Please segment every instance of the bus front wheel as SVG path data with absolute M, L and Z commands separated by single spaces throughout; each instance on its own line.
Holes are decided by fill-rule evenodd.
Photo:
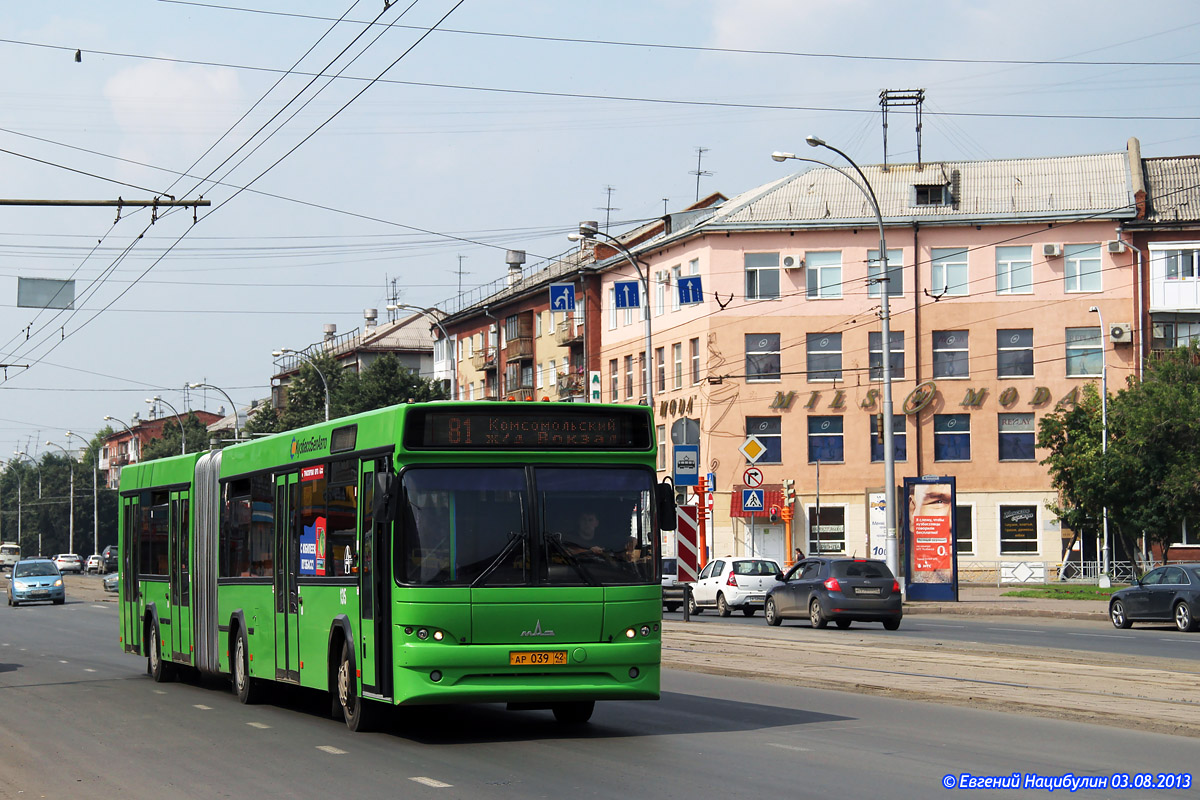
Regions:
M 157 622 L 151 621 L 150 626 L 147 659 L 147 671 L 155 682 L 166 682 L 172 680 L 174 676 L 173 664 L 163 661 L 161 650 L 161 642 Z
M 248 667 L 249 657 L 245 631 L 239 628 L 237 639 L 234 646 L 233 673 L 233 686 L 240 702 L 244 704 L 253 704 L 259 701 L 262 692 L 260 680 L 250 676 Z
M 336 699 L 348 728 L 355 732 L 365 732 L 377 727 L 380 714 L 379 704 L 371 700 L 361 697 L 359 693 L 352 653 L 349 642 L 343 642 L 341 657 L 336 678 Z
M 557 703 L 551 707 L 556 720 L 560 723 L 567 724 L 583 724 L 588 722 L 594 710 L 594 701 L 569 702 Z

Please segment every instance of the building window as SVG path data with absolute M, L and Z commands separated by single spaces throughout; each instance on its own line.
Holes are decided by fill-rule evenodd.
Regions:
M 618 318 L 615 292 L 615 288 L 611 287 L 608 290 L 609 320 L 609 330 L 616 329 L 618 325 Z
M 999 461 L 1035 461 L 1035 426 L 1033 413 L 1000 413 L 998 417 L 998 445 Z
M 934 414 L 934 461 L 967 461 L 971 459 L 970 446 L 970 414 Z
M 807 373 L 809 382 L 824 381 L 836 381 L 842 379 L 842 334 L 838 333 L 828 334 L 815 334 L 809 333 L 806 338 L 807 354 Z
M 960 330 L 956 331 L 933 331 L 933 378 L 954 378 L 969 377 L 969 343 L 968 331 Z
M 692 383 L 697 385 L 700 381 L 700 342 L 699 338 L 694 338 L 690 340 L 691 373 Z
M 959 555 L 971 555 L 975 553 L 973 529 L 973 506 L 962 506 L 956 505 L 954 518 L 957 549 Z
M 1032 377 L 1034 373 L 1033 329 L 999 329 L 997 333 L 997 376 L 1001 378 Z
M 1068 377 L 1096 377 L 1102 375 L 1103 361 L 1103 337 L 1100 327 L 1066 328 L 1066 368 Z
M 655 358 L 655 367 L 657 391 L 664 392 L 666 388 L 665 365 L 665 347 L 655 348 L 654 356 Z
M 945 184 L 936 184 L 932 185 L 913 185 L 912 206 L 946 205 L 950 203 L 950 197 L 949 186 Z
M 751 382 L 781 381 L 780 334 L 745 334 L 745 365 L 746 381 Z
M 904 296 L 902 249 L 887 249 L 888 266 L 887 275 L 888 293 L 889 297 Z M 881 297 L 880 287 L 881 287 L 882 266 L 878 249 L 869 249 L 868 254 L 868 296 L 874 298 Z
M 671 276 L 672 280 L 670 288 L 672 295 L 672 311 L 677 311 L 681 309 L 681 305 L 680 294 L 678 288 L 681 275 L 681 265 L 676 265 L 671 268 Z
M 633 357 L 627 354 L 624 358 L 625 386 L 625 397 L 630 400 L 634 394 L 633 363 Z
M 959 296 L 967 295 L 969 291 L 968 251 L 963 248 L 933 248 L 931 252 L 931 279 L 932 293 L 938 296 L 944 295 Z
M 766 449 L 762 456 L 754 463 L 758 464 L 775 464 L 782 463 L 782 436 L 781 419 L 777 417 L 746 417 L 746 434 L 755 436 Z
M 540 391 L 544 385 L 543 377 L 544 379 L 544 364 L 540 363 L 537 364 L 536 377 L 536 388 Z
M 809 416 L 807 420 L 808 432 L 808 463 L 823 462 L 844 462 L 843 420 L 842 416 Z
M 809 532 L 809 546 L 807 552 L 813 555 L 826 555 L 846 552 L 846 536 L 845 507 L 837 506 L 822 506 L 819 510 L 814 506 L 810 506 L 808 510 Z
M 1065 246 L 1064 292 L 1100 292 L 1102 288 L 1100 244 L 1072 244 Z
M 1169 280 L 1194 279 L 1200 276 L 1200 250 L 1194 249 L 1164 250 L 1155 257 L 1165 260 L 1165 277 Z
M 778 299 L 780 282 L 779 269 L 779 253 L 744 253 L 745 277 L 745 291 L 747 300 Z
M 655 274 L 655 279 L 654 283 L 655 289 L 655 316 L 662 316 L 665 312 L 665 302 L 668 285 L 668 273 L 664 271 L 660 271 Z
M 842 268 L 840 251 L 809 251 L 805 254 L 806 270 L 806 295 L 808 299 L 842 298 Z
M 904 332 L 890 331 L 889 340 L 889 357 L 891 369 L 891 378 L 896 379 L 903 379 L 905 369 Z M 868 332 L 870 380 L 875 381 L 882 381 L 883 375 L 882 332 Z
M 681 389 L 683 385 L 683 348 L 682 343 L 674 343 L 672 347 L 673 371 L 673 389 Z
M 884 433 L 882 429 L 883 414 L 870 414 L 871 462 L 883 462 L 885 458 L 885 452 Z M 906 462 L 906 415 L 896 413 L 893 417 L 893 453 L 895 462 Z
M 1032 273 L 1031 246 L 1006 246 L 996 248 L 996 293 L 1001 295 L 1012 294 L 1032 294 Z
M 609 363 L 610 373 L 610 401 L 614 403 L 618 402 L 619 398 L 619 382 L 618 363 L 617 359 L 611 359 Z
M 661 471 L 666 469 L 667 452 L 668 448 L 666 444 L 666 425 L 659 425 L 656 427 L 657 437 L 657 448 L 658 456 L 657 469 Z
M 1017 505 L 1009 506 L 1001 505 L 999 509 L 1000 515 L 1000 555 L 1037 553 L 1039 549 L 1037 530 L 1037 505 Z
M 1178 528 L 1171 536 L 1169 541 L 1172 546 L 1200 546 L 1200 523 L 1194 522 L 1190 522 L 1185 519 Z
M 643 399 L 649 394 L 648 389 L 651 388 L 647 385 L 651 378 L 650 374 L 647 367 L 647 353 L 642 352 L 637 355 L 637 365 L 638 383 L 640 390 L 640 394 Z

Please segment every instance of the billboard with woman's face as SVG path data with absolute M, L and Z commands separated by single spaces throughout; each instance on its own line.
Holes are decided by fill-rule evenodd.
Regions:
M 904 541 L 905 539 L 907 596 L 914 600 L 957 599 L 956 550 L 956 533 L 954 529 L 955 481 L 953 477 L 926 476 L 921 478 L 906 478 L 904 482 L 905 502 Z

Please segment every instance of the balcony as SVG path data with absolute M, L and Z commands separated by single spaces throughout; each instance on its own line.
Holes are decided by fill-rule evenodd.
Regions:
M 557 345 L 564 346 L 578 344 L 582 344 L 584 336 L 584 325 L 577 326 L 571 321 L 565 320 L 558 325 L 555 331 L 555 341 Z
M 471 360 L 473 368 L 481 371 L 495 369 L 496 365 L 494 350 L 483 350 L 473 354 Z
M 557 376 L 557 396 L 561 398 L 578 396 L 582 396 L 586 394 L 586 384 L 583 375 L 566 374 Z
M 505 355 L 506 361 L 513 361 L 531 359 L 534 354 L 534 341 L 532 337 L 522 337 L 508 340 Z

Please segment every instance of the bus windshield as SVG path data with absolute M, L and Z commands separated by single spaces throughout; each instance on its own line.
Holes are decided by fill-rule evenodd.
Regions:
M 410 585 L 505 586 L 548 585 L 599 586 L 646 584 L 658 582 L 652 512 L 655 493 L 653 472 L 642 468 L 555 467 L 527 468 L 410 468 L 403 475 L 404 499 L 395 552 L 397 581 Z

